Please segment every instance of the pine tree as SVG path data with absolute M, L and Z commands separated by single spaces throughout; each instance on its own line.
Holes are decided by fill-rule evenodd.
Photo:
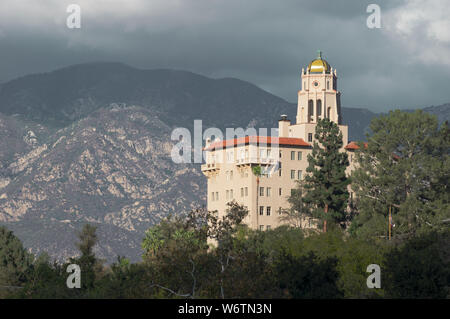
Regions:
M 367 147 L 362 147 L 357 151 L 358 167 L 352 174 L 352 186 L 357 198 L 358 215 L 352 226 L 352 232 L 367 237 L 384 237 L 388 232 L 388 213 L 391 206 L 394 227 L 393 232 L 394 236 L 400 235 L 411 236 L 418 232 L 429 230 L 438 230 L 445 227 L 443 221 L 448 218 L 450 209 L 448 183 L 450 179 L 450 138 L 448 124 L 444 123 L 439 129 L 437 118 L 420 110 L 413 113 L 403 112 L 398 110 L 374 119 L 369 127 L 373 133 L 368 137 Z
M 315 131 L 315 139 L 312 152 L 308 157 L 308 166 L 304 184 L 305 195 L 303 200 L 308 204 L 314 207 L 312 211 L 313 216 L 320 219 L 323 223 L 323 229 L 325 233 L 327 229 L 327 220 L 343 226 L 347 216 L 346 211 L 349 194 L 347 187 L 351 181 L 346 175 L 345 171 L 349 163 L 347 154 L 339 151 L 343 145 L 343 137 L 337 124 L 327 119 L 318 120 Z
M 0 230 L 0 289 L 6 286 L 20 286 L 25 280 L 25 273 L 32 263 L 33 256 L 25 250 L 20 240 L 10 231 L 1 225 Z

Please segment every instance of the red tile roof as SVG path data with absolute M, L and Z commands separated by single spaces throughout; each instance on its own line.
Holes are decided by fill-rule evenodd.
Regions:
M 345 149 L 350 150 L 355 150 L 359 149 L 359 147 L 357 143 L 352 141 L 353 142 L 351 142 L 344 147 Z M 367 148 L 367 143 L 368 142 L 364 143 L 365 148 Z
M 273 144 L 277 144 L 280 146 L 289 146 L 308 147 L 312 146 L 301 138 L 291 138 L 285 137 L 277 138 L 279 137 L 255 136 L 246 136 L 246 137 L 231 139 L 233 140 L 226 140 L 214 142 L 204 149 L 210 151 L 216 149 L 222 149 L 230 147 L 234 147 L 239 145 L 256 144 L 264 144 L 268 145 Z

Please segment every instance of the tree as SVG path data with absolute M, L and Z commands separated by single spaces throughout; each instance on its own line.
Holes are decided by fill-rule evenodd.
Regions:
M 20 286 L 25 282 L 25 273 L 32 263 L 32 255 L 25 250 L 20 240 L 10 231 L 5 227 L 1 226 L 0 229 L 0 293 L 6 289 L 15 289 L 15 287 Z
M 352 226 L 352 233 L 370 237 L 384 237 L 388 231 L 388 212 L 390 206 L 392 211 L 395 236 L 413 236 L 417 232 L 440 229 L 444 227 L 443 221 L 450 211 L 448 182 L 450 178 L 450 141 L 448 125 L 444 123 L 440 129 L 436 117 L 419 110 L 412 113 L 396 110 L 372 120 L 370 128 L 373 133 L 368 136 L 368 143 L 357 151 L 358 168 L 352 174 L 352 187 L 356 195 L 356 205 L 359 213 Z
M 326 118 L 318 121 L 315 131 L 315 139 L 312 151 L 308 156 L 308 163 L 307 174 L 304 180 L 304 186 L 305 194 L 303 199 L 305 203 L 312 205 L 313 209 L 312 212 L 313 216 L 320 219 L 323 223 L 323 229 L 326 233 L 328 220 L 343 226 L 347 218 L 346 209 L 349 194 L 347 188 L 350 182 L 349 178 L 346 175 L 346 169 L 349 164 L 347 153 L 339 151 L 343 145 L 343 137 L 337 124 Z
M 297 181 L 297 186 L 291 193 L 288 199 L 289 204 L 291 208 L 282 210 L 281 215 L 279 219 L 282 223 L 286 224 L 292 227 L 301 228 L 306 218 L 310 218 L 312 214 L 310 205 L 306 203 L 303 198 L 304 191 L 303 186 L 303 181 Z
M 403 244 L 397 244 L 395 248 L 386 255 L 385 274 L 382 278 L 388 298 L 440 298 L 442 299 L 450 297 L 450 231 L 444 232 L 431 232 L 418 236 Z
M 81 256 L 77 258 L 70 258 L 70 263 L 76 264 L 80 266 L 81 270 L 81 283 L 83 290 L 93 289 L 96 277 L 96 273 L 100 273 L 102 266 L 101 261 L 97 259 L 93 251 L 93 249 L 97 242 L 98 241 L 96 233 L 97 227 L 89 224 L 85 224 L 82 229 L 78 234 L 79 242 L 75 244 L 81 253 Z

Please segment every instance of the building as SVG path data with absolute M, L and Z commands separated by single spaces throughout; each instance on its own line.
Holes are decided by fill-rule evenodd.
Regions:
M 207 210 L 212 211 L 218 211 L 220 216 L 226 213 L 227 203 L 234 200 L 248 208 L 249 214 L 244 221 L 253 229 L 265 230 L 279 226 L 280 222 L 279 218 L 283 209 L 289 208 L 288 198 L 292 190 L 296 188 L 296 181 L 303 178 L 308 165 L 307 156 L 312 150 L 315 128 L 319 119 L 328 118 L 338 124 L 343 136 L 344 146 L 342 150 L 350 153 L 348 173 L 353 169 L 353 152 L 358 146 L 354 143 L 348 143 L 348 126 L 342 124 L 340 93 L 337 89 L 337 73 L 321 55 L 320 50 L 318 57 L 309 63 L 306 69 L 302 69 L 301 78 L 302 87 L 298 92 L 298 101 L 296 121 L 292 124 L 283 114 L 278 122 L 278 137 L 262 136 L 248 136 L 225 140 L 207 141 L 205 148 L 206 156 L 206 163 L 202 165 L 202 171 L 207 178 Z M 262 176 L 256 176 L 252 170 L 256 166 L 262 166 Z M 311 227 L 311 220 L 304 219 L 302 227 Z

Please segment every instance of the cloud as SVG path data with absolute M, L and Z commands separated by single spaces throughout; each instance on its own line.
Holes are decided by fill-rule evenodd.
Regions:
M 388 11 L 386 15 L 386 28 L 388 36 L 396 39 L 404 45 L 408 53 L 407 57 L 414 63 L 434 64 L 438 63 L 450 68 L 450 8 L 448 0 L 430 0 L 426 1 L 414 0 L 409 0 L 402 5 Z
M 343 106 L 372 106 L 374 111 L 383 111 L 394 105 L 411 107 L 450 102 L 448 89 L 440 89 L 450 75 L 448 46 L 450 38 L 448 24 L 449 13 L 445 1 L 431 0 L 422 3 L 414 0 L 378 0 L 382 13 L 382 29 L 370 29 L 366 28 L 367 6 L 374 0 L 285 0 L 281 1 L 265 0 L 50 0 L 44 1 L 2 0 L 0 4 L 0 81 L 31 73 L 47 71 L 72 64 L 94 61 L 119 61 L 141 68 L 167 68 L 184 69 L 214 77 L 235 77 L 252 82 L 290 101 L 295 101 L 300 82 L 300 72 L 316 54 L 316 49 L 321 49 L 328 60 L 338 71 Z M 80 4 L 82 24 L 80 31 L 66 28 L 67 6 L 73 3 Z M 429 68 L 438 62 L 440 67 Z

